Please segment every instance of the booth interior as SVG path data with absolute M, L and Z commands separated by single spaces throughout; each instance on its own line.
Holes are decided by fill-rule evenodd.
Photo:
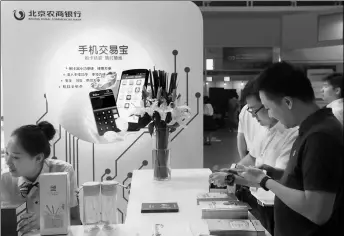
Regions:
M 165 228 L 166 235 L 179 235 L 192 236 L 210 233 L 209 227 L 216 213 L 207 219 L 205 210 L 198 205 L 198 201 L 209 201 L 209 197 L 199 195 L 215 192 L 227 195 L 224 201 L 234 194 L 232 188 L 210 189 L 208 179 L 214 167 L 228 167 L 240 160 L 237 147 L 237 125 L 239 113 L 245 102 L 241 98 L 241 93 L 247 82 L 255 77 L 274 62 L 287 61 L 302 67 L 312 83 L 319 107 L 327 105 L 322 99 L 323 77 L 334 72 L 343 72 L 343 19 L 342 6 L 298 11 L 268 9 L 263 11 L 248 8 L 239 12 L 234 8 L 219 10 L 198 6 L 192 2 L 175 1 L 161 2 L 130 2 L 118 1 L 95 2 L 18 2 L 2 3 L 1 62 L 1 174 L 9 171 L 6 161 L 6 145 L 13 131 L 20 126 L 48 121 L 56 128 L 56 136 L 50 141 L 51 149 L 50 159 L 64 161 L 73 167 L 80 208 L 80 217 L 85 226 L 70 226 L 69 235 L 83 235 L 88 219 L 85 215 L 89 205 L 97 202 L 88 214 L 92 214 L 94 209 L 101 211 L 102 200 L 85 200 L 84 185 L 112 181 L 116 183 L 113 224 L 124 225 L 108 229 L 113 233 L 98 232 L 97 236 L 110 235 L 129 235 L 134 232 L 159 234 Z M 213 108 L 216 128 L 213 132 L 211 146 L 205 146 L 203 140 L 203 98 L 208 95 Z M 245 233 L 258 232 L 262 235 L 271 235 L 248 210 L 248 206 L 239 218 L 246 221 Z M 166 213 L 141 213 L 144 204 L 163 203 L 169 206 L 159 205 Z M 169 131 L 164 142 L 160 132 L 161 124 Z M 104 225 L 101 212 L 95 225 Z M 236 109 L 231 109 L 231 101 L 235 101 Z M 106 99 L 98 103 L 92 102 L 99 98 Z M 38 236 L 40 232 L 32 232 L 32 236 Z M 86 230 L 94 231 L 93 225 Z M 56 231 L 47 229 L 48 234 Z M 132 111 L 139 115 L 132 117 Z M 0 218 L 4 219 L 5 215 L 1 213 Z M 159 163 L 159 158 L 166 164 Z
M 240 160 L 237 148 L 236 132 L 228 132 L 233 130 L 231 126 L 231 118 L 235 111 L 236 125 L 238 125 L 238 115 L 245 102 L 241 98 L 241 93 L 247 82 L 256 76 L 270 64 L 280 61 L 286 61 L 301 67 L 307 74 L 312 83 L 318 105 L 322 107 L 328 104 L 323 99 L 322 89 L 323 85 L 322 79 L 327 75 L 334 72 L 343 72 L 343 14 L 341 9 L 323 10 L 322 8 L 314 9 L 304 12 L 278 12 L 273 10 L 265 12 L 246 12 L 240 13 L 230 9 L 226 12 L 214 7 L 214 11 L 210 10 L 203 11 L 204 27 L 204 48 L 205 54 L 203 88 L 203 95 L 209 97 L 214 110 L 214 118 L 217 124 L 217 130 L 213 131 L 212 138 L 212 146 L 204 146 L 204 167 L 211 168 L 215 166 L 227 166 Z M 230 99 L 236 95 L 239 96 L 237 109 L 233 111 Z

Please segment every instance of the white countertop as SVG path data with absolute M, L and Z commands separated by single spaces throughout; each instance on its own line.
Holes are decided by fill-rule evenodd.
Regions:
M 84 226 L 72 226 L 71 225 L 69 234 L 67 236 L 94 236 L 141 236 L 141 235 L 136 233 L 139 231 L 135 228 L 127 226 L 123 224 L 117 224 L 119 225 L 115 225 L 113 230 L 111 231 L 105 231 L 101 229 L 98 231 L 90 233 L 85 233 L 84 230 Z M 29 234 L 25 234 L 25 236 L 40 236 L 40 234 L 38 233 L 27 233 Z
M 94 236 L 152 236 L 154 224 L 163 224 L 167 233 L 161 236 L 198 236 L 199 233 L 208 233 L 206 222 L 201 219 L 201 209 L 197 204 L 197 194 L 202 193 L 209 192 L 208 178 L 211 173 L 210 169 L 172 169 L 172 179 L 169 181 L 154 181 L 153 176 L 153 170 L 134 170 L 132 179 L 126 218 L 124 225 L 116 225 L 116 230 L 111 232 L 101 231 L 90 234 L 84 234 L 84 230 L 83 226 L 72 226 L 70 232 L 69 236 L 79 236 L 83 235 Z M 179 206 L 179 212 L 175 213 L 141 213 L 141 203 L 153 203 L 155 202 L 177 202 Z M 249 212 L 249 220 L 254 218 Z M 30 236 L 37 236 L 40 234 L 31 234 Z M 271 236 L 267 231 L 265 236 Z
M 197 204 L 197 194 L 202 193 L 209 192 L 208 178 L 211 173 L 210 169 L 172 169 L 170 181 L 154 181 L 153 176 L 153 170 L 134 170 L 133 175 L 125 224 L 130 224 L 134 225 L 140 222 L 147 224 L 174 222 L 182 222 L 189 221 L 193 219 L 201 219 L 201 210 Z M 179 213 L 141 213 L 141 203 L 152 203 L 154 202 L 177 202 L 179 206 Z
M 150 226 L 157 223 L 161 223 L 167 226 L 170 224 L 177 225 L 174 228 L 175 232 L 171 232 L 171 235 L 198 236 L 196 233 L 208 233 L 206 222 L 200 218 L 202 214 L 201 209 L 197 204 L 197 195 L 201 193 L 209 192 L 209 175 L 212 173 L 210 169 L 172 169 L 171 177 L 172 175 L 171 181 L 153 181 L 153 170 L 135 170 L 133 174 L 125 224 L 133 226 L 141 225 Z M 153 203 L 155 202 L 177 202 L 179 206 L 179 213 L 141 213 L 141 203 Z M 191 229 L 192 234 L 186 234 L 187 228 Z M 249 219 L 255 219 L 250 213 L 249 212 Z M 267 231 L 266 232 L 266 236 L 271 236 Z M 181 234 L 181 232 L 185 232 L 185 234 Z

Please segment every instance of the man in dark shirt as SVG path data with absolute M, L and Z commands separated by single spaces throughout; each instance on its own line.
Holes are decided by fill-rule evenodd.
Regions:
M 330 108 L 319 109 L 315 102 L 314 92 L 310 81 L 302 71 L 285 62 L 280 62 L 274 64 L 263 72 L 258 78 L 257 84 L 262 102 L 271 116 L 277 119 L 288 128 L 299 126 L 299 136 L 294 143 L 291 152 L 289 162 L 281 180 L 277 182 L 265 175 L 263 171 L 255 168 L 240 166 L 242 170 L 241 175 L 249 181 L 259 183 L 261 187 L 275 193 L 275 236 L 293 236 L 338 235 L 344 225 L 344 198 L 343 194 L 344 186 L 343 130 L 341 124 L 335 117 Z

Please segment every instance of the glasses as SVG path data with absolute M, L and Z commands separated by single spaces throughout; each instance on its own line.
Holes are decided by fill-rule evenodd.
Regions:
M 250 108 L 247 108 L 247 111 L 254 115 L 258 115 L 257 114 L 263 107 L 264 109 L 264 105 L 261 105 L 258 109 L 254 111 Z

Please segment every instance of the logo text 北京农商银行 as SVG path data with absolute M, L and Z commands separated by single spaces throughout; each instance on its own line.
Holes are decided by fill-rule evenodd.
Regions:
M 14 10 L 13 12 L 14 18 L 18 20 L 22 20 L 25 18 L 28 20 L 38 20 L 47 21 L 51 20 L 60 21 L 80 21 L 82 16 L 81 11 L 72 11 L 60 10 L 56 11 L 48 10 L 31 10 L 26 13 L 22 10 Z

